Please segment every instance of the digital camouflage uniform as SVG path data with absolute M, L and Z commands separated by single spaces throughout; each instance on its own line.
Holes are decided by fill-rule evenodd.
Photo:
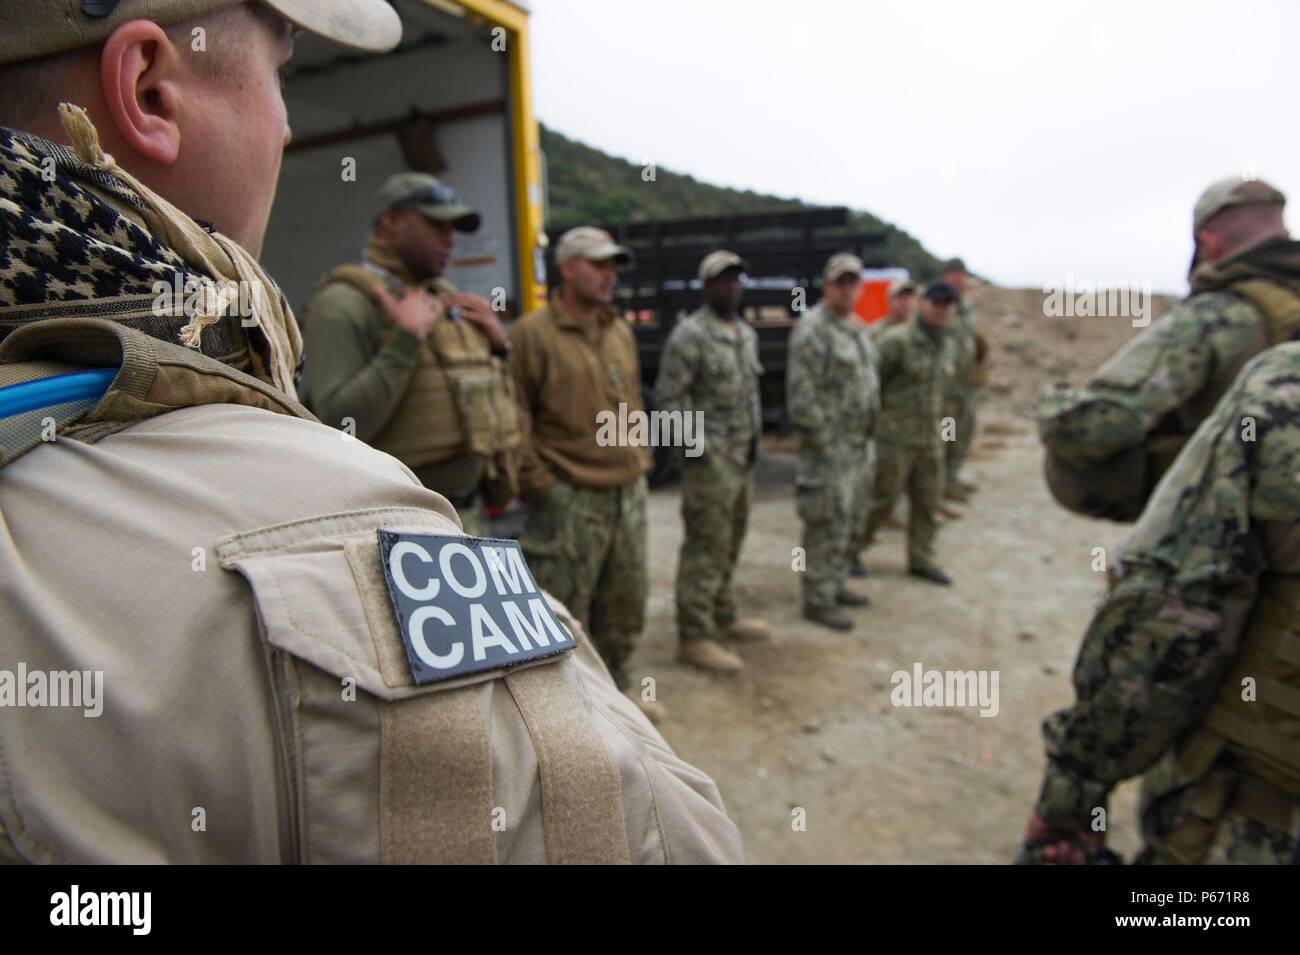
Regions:
M 1272 343 L 1292 336 L 1300 316 L 1300 302 L 1293 293 L 1300 288 L 1300 243 L 1274 239 L 1192 272 L 1192 295 L 1171 308 L 1106 362 L 1083 389 L 1057 386 L 1046 391 L 1038 409 L 1038 428 L 1047 452 L 1046 468 L 1049 487 L 1062 505 L 1088 516 L 1134 521 L 1156 484 L 1193 431 L 1210 412 L 1247 362 Z
M 937 531 L 936 510 L 939 504 L 945 479 L 941 419 L 946 383 L 953 372 L 955 344 L 945 329 L 927 329 L 919 317 L 903 325 L 893 326 L 877 339 L 880 362 L 881 411 L 876 430 L 877 468 L 874 495 L 866 524 L 865 545 L 870 543 L 881 525 L 890 516 L 900 493 L 906 490 L 910 504 L 907 544 L 910 569 L 935 569 L 933 544 Z
M 807 313 L 796 325 L 789 344 L 786 397 L 789 419 L 797 434 L 799 461 L 796 479 L 798 513 L 804 525 L 802 541 L 807 566 L 803 578 L 803 597 L 806 607 L 833 607 L 849 569 L 854 534 L 864 521 L 871 476 L 871 436 L 879 409 L 880 396 L 877 354 L 865 327 L 853 313 L 841 320 L 822 303 Z
M 705 306 L 677 324 L 664 346 L 656 388 L 656 404 L 661 411 L 702 414 L 704 452 L 698 456 L 683 455 L 682 513 L 685 526 L 676 582 L 677 622 L 682 642 L 712 638 L 718 629 L 737 620 L 730 584 L 748 522 L 758 442 L 761 434 L 760 374 L 757 334 L 743 319 L 727 323 Z
M 1051 826 L 1085 830 L 1114 785 L 1145 770 L 1142 817 L 1148 862 L 1286 862 L 1292 857 L 1300 803 L 1300 428 L 1300 342 L 1273 347 L 1252 363 L 1196 434 L 1159 485 L 1126 546 L 1120 580 L 1096 614 L 1084 638 L 1074 672 L 1077 703 L 1051 716 L 1043 725 L 1049 766 L 1036 812 Z M 1253 687 L 1254 700 L 1243 700 L 1246 685 Z
M 947 481 L 954 481 L 969 455 L 977 425 L 976 396 L 976 368 L 982 352 L 982 342 L 977 329 L 976 319 L 968 297 L 963 296 L 959 301 L 955 312 L 948 326 L 948 331 L 953 343 L 953 372 L 946 384 L 942 417 L 951 417 L 955 425 L 954 440 L 944 443 L 945 476 Z

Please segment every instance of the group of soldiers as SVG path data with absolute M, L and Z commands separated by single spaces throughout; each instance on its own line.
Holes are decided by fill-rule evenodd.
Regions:
M 475 231 L 480 217 L 455 191 L 426 173 L 397 174 L 381 189 L 362 261 L 338 266 L 324 277 L 303 312 L 306 402 L 319 418 L 393 455 L 455 506 L 467 534 L 488 536 L 486 504 L 501 507 L 517 494 L 528 506 L 521 543 L 536 579 L 586 626 L 615 680 L 653 721 L 663 718 L 663 703 L 632 688 L 626 665 L 643 626 L 647 591 L 646 448 L 597 438 L 600 416 L 644 412 L 635 338 L 613 302 L 618 270 L 633 254 L 600 229 L 580 226 L 560 236 L 554 253 L 560 281 L 545 307 L 514 322 L 507 333 L 486 300 L 457 291 L 444 276 L 459 231 Z M 803 613 L 809 620 L 840 631 L 854 626 L 842 608 L 870 603 L 844 582 L 867 571 L 859 558 L 904 491 L 911 501 L 908 535 L 909 573 L 935 584 L 951 582 L 935 563 L 934 542 L 945 482 L 954 498 L 974 490 L 957 478 L 975 426 L 976 331 L 966 293 L 969 279 L 963 262 L 953 259 L 922 294 L 906 279 L 892 286 L 890 315 L 871 327 L 855 313 L 865 266 L 855 255 L 841 252 L 826 262 L 820 302 L 796 323 L 789 345 L 786 404 L 799 447 L 797 506 L 803 524 Z M 744 668 L 736 646 L 769 637 L 768 623 L 739 615 L 731 584 L 747 527 L 762 433 L 758 340 L 753 326 L 741 317 L 748 264 L 734 252 L 718 249 L 698 266 L 703 305 L 675 324 L 664 345 L 654 392 L 657 410 L 702 421 L 702 447 L 681 457 L 684 534 L 675 582 L 680 661 L 723 674 Z
M 860 556 L 892 514 L 901 494 L 908 495 L 907 554 L 908 574 L 937 585 L 950 585 L 950 577 L 937 566 L 934 546 L 943 499 L 964 500 L 976 489 L 959 478 L 976 426 L 977 372 L 987 353 L 967 296 L 970 278 L 960 258 L 944 263 L 941 278 L 918 294 L 915 284 L 904 279 L 891 286 L 889 314 L 872 326 L 864 325 L 854 310 L 861 290 L 863 263 L 854 256 L 844 253 L 831 257 L 822 274 L 822 300 L 797 325 L 790 341 L 786 394 L 788 413 L 798 444 L 797 505 L 804 528 L 802 543 L 806 566 L 802 583 L 804 617 L 834 630 L 851 630 L 854 621 L 841 608 L 870 605 L 868 597 L 845 586 L 849 576 L 868 576 Z
M 646 448 L 595 439 L 602 412 L 643 409 L 635 339 L 613 304 L 618 265 L 631 254 L 598 228 L 572 229 L 555 246 L 559 283 L 548 304 L 505 329 L 489 303 L 446 282 L 456 232 L 475 229 L 479 215 L 437 179 L 404 173 L 382 187 L 364 257 L 328 272 L 298 322 L 258 260 L 288 128 L 277 81 L 297 28 L 366 52 L 395 48 L 402 23 L 381 1 L 156 0 L 145 15 L 127 5 L 34 0 L 0 6 L 0 572 L 0 676 L 100 674 L 103 711 L 2 698 L 5 773 L 0 774 L 0 861 L 740 862 L 742 843 L 710 778 L 678 758 L 648 720 L 663 711 L 628 686 L 627 660 L 643 624 L 646 589 Z M 1050 489 L 1067 508 L 1138 523 L 1113 568 L 1114 585 L 1088 629 L 1073 677 L 1078 701 L 1045 722 L 1048 770 L 1025 833 L 1026 854 L 1041 862 L 1094 862 L 1105 850 L 1097 813 L 1118 781 L 1143 772 L 1145 861 L 1289 861 L 1296 853 L 1300 773 L 1300 250 L 1283 227 L 1283 194 L 1260 181 L 1215 183 L 1195 206 L 1191 295 L 1116 355 L 1085 387 L 1053 390 L 1039 411 Z M 836 630 L 853 625 L 841 608 L 867 602 L 845 585 L 904 490 L 909 495 L 908 569 L 923 581 L 948 583 L 932 551 L 941 499 L 971 493 L 958 475 L 973 438 L 982 348 L 959 260 L 924 290 L 899 282 L 886 320 L 871 331 L 854 315 L 863 263 L 837 254 L 824 267 L 819 305 L 797 321 L 790 345 L 786 403 L 798 443 L 804 615 Z M 766 624 L 741 617 L 730 589 L 749 514 L 761 429 L 755 330 L 740 316 L 746 263 L 721 249 L 699 265 L 704 305 L 673 329 L 655 389 L 661 409 L 703 413 L 704 454 L 683 460 L 684 539 L 676 588 L 681 660 L 712 671 L 741 667 L 734 645 L 767 636 Z M 440 680 L 421 679 L 409 651 L 431 639 L 388 598 L 386 534 L 459 540 L 487 533 L 486 508 L 519 495 L 529 506 L 521 548 L 573 647 Z M 156 286 L 251 284 L 251 311 L 159 309 Z M 411 583 L 406 594 L 436 594 L 440 579 Z M 197 27 L 209 37 L 202 61 L 188 43 Z

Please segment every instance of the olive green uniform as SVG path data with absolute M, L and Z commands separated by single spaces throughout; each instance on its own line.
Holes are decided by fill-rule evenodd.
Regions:
M 956 481 L 961 468 L 969 456 L 977 426 L 977 405 L 976 370 L 983 346 L 977 327 L 976 318 L 968 298 L 962 296 L 948 328 L 953 345 L 953 371 L 946 382 L 942 417 L 952 419 L 953 439 L 944 443 L 945 481 Z
M 892 511 L 900 493 L 907 492 L 910 505 L 907 539 L 909 569 L 935 569 L 934 540 L 937 533 L 937 511 L 945 479 L 945 468 L 941 421 L 946 384 L 955 369 L 955 344 L 946 329 L 930 329 L 919 317 L 889 329 L 877 339 L 880 360 L 881 412 L 875 435 L 880 464 L 876 477 L 875 492 L 867 523 L 864 543 L 869 544 Z

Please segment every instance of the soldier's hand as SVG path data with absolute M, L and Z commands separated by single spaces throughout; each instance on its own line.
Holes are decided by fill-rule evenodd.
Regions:
M 1083 865 L 1088 863 L 1088 852 L 1099 850 L 1104 846 L 1104 835 L 1086 830 L 1067 830 L 1049 826 L 1036 812 L 1031 812 L 1023 839 L 1024 844 L 1035 846 L 1038 855 L 1044 863 L 1064 865 Z
M 422 340 L 426 338 L 432 329 L 445 315 L 445 305 L 421 287 L 406 287 L 400 299 L 396 298 L 384 287 L 377 285 L 373 291 L 388 320 Z
M 480 328 L 487 337 L 494 348 L 500 350 L 508 346 L 508 336 L 487 300 L 479 296 L 466 293 L 446 293 L 440 297 L 447 306 L 456 306 L 461 317 Z

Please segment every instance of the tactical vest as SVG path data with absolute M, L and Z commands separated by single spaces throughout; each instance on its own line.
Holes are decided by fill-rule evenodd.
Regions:
M 495 475 L 493 456 L 519 448 L 522 438 L 512 382 L 501 360 L 492 355 L 487 339 L 469 323 L 444 320 L 436 323 L 417 354 L 417 365 L 410 386 L 387 425 L 370 444 L 416 469 L 468 454 L 488 459 L 489 476 Z M 357 265 L 343 265 L 330 272 L 321 284 L 338 281 L 351 285 L 371 299 L 375 287 L 384 284 L 380 276 Z M 396 329 L 385 321 L 381 339 L 386 340 Z
M 1172 784 L 1192 783 L 1180 816 L 1164 841 L 1163 854 L 1167 861 L 1185 864 L 1202 863 L 1223 814 L 1229 810 L 1296 837 L 1300 823 L 1300 577 L 1266 574 L 1233 666 L 1223 682 L 1219 694 L 1200 725 L 1185 735 L 1166 767 L 1157 775 Z M 1253 681 L 1253 699 L 1244 699 L 1248 680 Z
M 592 707 L 570 654 L 436 684 L 416 685 L 406 667 L 403 646 L 384 589 L 374 530 L 378 517 L 366 512 L 292 524 L 227 539 L 215 548 L 223 568 L 243 574 L 254 591 L 285 772 L 281 785 L 292 826 L 290 851 L 295 861 L 329 861 L 331 807 L 341 806 L 346 820 L 350 795 L 361 785 L 379 793 L 379 862 L 493 863 L 496 843 L 485 821 L 492 819 L 492 720 L 470 688 L 500 679 L 517 706 L 538 757 L 545 852 L 548 862 L 611 863 L 629 860 L 620 769 L 593 726 Z M 158 340 L 108 320 L 70 318 L 22 326 L 0 343 L 0 387 L 43 381 L 79 380 L 87 369 L 96 370 L 99 388 L 53 392 L 53 404 L 28 407 L 0 418 L 0 470 L 54 435 L 90 443 L 172 410 L 211 404 L 238 404 L 315 421 L 308 410 L 273 387 L 190 349 Z M 366 769 L 310 774 L 303 765 L 302 740 L 310 740 L 318 752 L 343 753 L 378 734 L 380 758 Z M 338 583 L 354 584 L 362 625 L 341 628 L 303 624 L 320 617 L 322 591 L 337 605 Z M 358 697 L 368 694 L 378 703 L 378 725 L 371 709 L 340 700 L 340 677 L 355 679 Z M 386 525 L 419 519 L 420 512 L 406 507 L 403 514 L 384 511 Z M 0 861 L 18 861 L 0 824 Z M 322 580 L 324 591 L 301 586 L 305 580 Z M 314 537 L 302 530 L 308 524 L 322 525 Z

